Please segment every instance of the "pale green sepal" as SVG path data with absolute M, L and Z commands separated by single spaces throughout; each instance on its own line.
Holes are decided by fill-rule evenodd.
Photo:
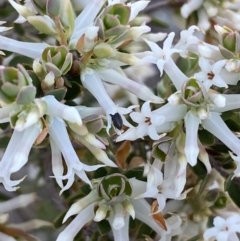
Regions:
M 110 57 L 114 55 L 114 51 L 110 45 L 106 43 L 101 43 L 95 46 L 93 51 L 97 58 L 106 58 Z
M 59 70 L 54 64 L 47 62 L 49 63 L 45 63 L 45 68 L 46 66 L 47 72 L 48 72 L 52 71 L 54 74 L 54 75 L 56 78 L 61 76 L 62 74 L 61 70 Z
M 18 86 L 15 85 L 15 84 L 8 82 L 7 82 L 3 84 L 1 88 L 1 89 L 7 96 L 12 97 L 16 97 L 16 94 L 17 96 L 19 90 Z
M 63 66 L 62 64 L 61 71 L 64 76 L 71 68 L 73 59 L 72 57 L 72 54 L 70 53 L 68 53 L 65 60 Z
M 32 25 L 39 31 L 47 35 L 56 35 L 57 33 L 55 29 L 56 29 L 55 24 L 51 18 L 46 15 L 44 16 L 33 16 L 27 17 L 28 22 Z
M 26 105 L 30 104 L 35 98 L 36 92 L 36 88 L 33 86 L 25 86 L 27 87 L 22 87 L 18 94 L 17 99 L 16 97 L 16 102 L 17 104 Z
M 131 13 L 131 8 L 129 6 L 122 4 L 113 4 L 108 13 L 113 15 L 117 17 L 122 25 L 126 25 L 129 21 Z
M 12 6 L 19 14 L 25 18 L 29 17 L 30 16 L 35 16 L 35 14 L 28 8 L 20 4 L 19 4 L 12 0 L 8 0 L 9 2 Z
M 53 16 L 58 16 L 60 15 L 60 11 L 62 2 L 65 2 L 61 0 L 47 0 L 46 8 L 48 15 Z
M 19 70 L 19 72 L 20 70 L 25 80 L 25 84 L 28 85 L 32 85 L 32 80 L 26 69 L 20 64 L 17 65 L 19 66 L 17 66 Z
M 60 16 L 61 22 L 65 29 L 65 33 L 67 34 L 68 38 L 70 37 L 73 31 L 75 24 L 75 13 L 74 11 L 71 3 L 70 0 L 65 0 L 61 2 Z

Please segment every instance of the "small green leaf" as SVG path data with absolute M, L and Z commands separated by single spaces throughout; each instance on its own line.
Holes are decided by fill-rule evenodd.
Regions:
M 209 180 L 209 175 L 206 175 L 201 182 L 198 192 L 194 198 L 194 199 L 198 199 L 201 195 L 205 189 L 206 186 Z
M 24 86 L 26 87 L 22 87 L 18 94 L 17 99 L 16 97 L 16 102 L 17 104 L 26 105 L 30 104 L 35 98 L 36 94 L 36 88 L 33 86 Z
M 231 198 L 236 205 L 240 208 L 240 197 L 239 192 L 240 194 L 240 189 L 239 185 L 233 182 L 233 181 L 230 184 L 229 188 L 228 186 L 228 193 Z M 236 179 L 239 180 L 239 179 L 240 178 Z
M 104 236 L 105 235 L 111 231 L 111 227 L 108 221 L 106 220 L 101 220 L 103 221 L 97 222 L 97 227 L 99 232 L 101 236 Z
M 2 136 L 4 137 L 0 137 L 0 148 L 6 148 L 9 142 L 11 137 L 9 136 Z
M 204 129 L 200 130 L 199 129 L 198 134 L 199 138 L 201 143 L 205 146 L 213 146 L 215 143 L 215 137 L 209 132 Z
M 55 78 L 60 77 L 62 74 L 61 70 L 57 69 L 59 68 L 52 63 L 48 62 L 46 63 L 45 64 L 46 68 L 48 72 L 51 72 L 51 70 L 54 74 Z
M 60 13 L 61 4 L 62 0 L 47 0 L 46 8 L 48 15 L 53 16 L 58 16 Z
M 77 83 L 73 81 L 69 82 L 71 83 L 71 87 L 69 87 L 67 88 L 67 92 L 65 98 L 67 100 L 72 100 L 79 96 L 81 92 L 81 86 Z
M 207 171 L 204 164 L 202 162 L 198 161 L 196 165 L 192 167 L 191 167 L 194 172 L 199 178 L 204 179 L 206 177 L 207 173 Z
M 233 59 L 234 58 L 234 54 L 227 49 L 220 45 L 218 46 L 220 51 L 224 58 L 229 59 Z
M 67 92 L 68 91 L 64 88 L 58 88 L 60 89 L 56 89 L 48 91 L 45 95 L 53 95 L 58 101 L 62 101 L 64 99 Z
M 19 91 L 19 87 L 16 85 L 9 82 L 7 82 L 3 84 L 1 88 L 1 89 L 7 96 L 12 97 L 16 97 Z
M 57 33 L 55 29 L 56 29 L 55 25 L 52 19 L 46 15 L 44 16 L 31 16 L 27 18 L 28 22 L 32 25 L 39 31 L 47 35 L 56 35 Z
M 42 15 L 46 15 L 46 6 L 47 0 L 32 0 L 33 3 L 35 8 L 39 11 L 38 12 L 42 14 Z

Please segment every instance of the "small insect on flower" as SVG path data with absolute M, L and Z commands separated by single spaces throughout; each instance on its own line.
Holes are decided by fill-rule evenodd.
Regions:
M 123 123 L 122 119 L 119 113 L 114 113 L 116 114 L 112 115 L 110 113 L 114 127 L 118 129 L 119 130 L 121 130 L 122 129 Z

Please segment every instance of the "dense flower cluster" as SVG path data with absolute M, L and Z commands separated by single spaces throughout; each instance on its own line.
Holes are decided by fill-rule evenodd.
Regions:
M 175 33 L 151 33 L 151 29 L 147 24 L 148 18 L 140 14 L 148 5 L 150 1 L 94 0 L 90 1 L 76 0 L 26 0 L 21 4 L 13 0 L 7 0 L 19 15 L 15 23 L 20 24 L 27 22 L 40 32 L 49 37 L 45 42 L 25 42 L 4 36 L 12 28 L 0 26 L 0 47 L 2 56 L 5 51 L 27 57 L 31 65 L 22 63 L 12 66 L 5 60 L 0 67 L 0 124 L 9 123 L 12 133 L 10 140 L 0 161 L 0 182 L 7 191 L 15 191 L 20 188 L 25 177 L 17 180 L 11 176 L 27 164 L 32 146 L 51 147 L 51 156 L 52 174 L 63 196 L 66 190 L 73 195 L 70 208 L 61 219 L 62 223 L 71 220 L 57 237 L 57 241 L 73 241 L 83 227 L 93 221 L 101 225 L 110 226 L 115 241 L 130 241 L 129 231 L 130 223 L 138 221 L 147 225 L 152 230 L 144 234 L 147 240 L 169 241 L 174 240 L 237 241 L 240 230 L 240 211 L 235 196 L 240 195 L 230 191 L 239 184 L 240 170 L 240 157 L 239 120 L 240 96 L 238 83 L 240 76 L 240 43 L 239 27 L 240 5 L 239 1 L 217 1 L 189 0 L 180 7 L 181 17 L 191 20 L 197 14 L 198 22 L 181 31 L 179 40 L 175 37 Z M 152 75 L 152 63 L 159 71 L 158 87 L 153 90 L 146 86 L 141 79 Z M 5 229 L 0 227 L 0 240 L 14 240 Z M 6 222 L 1 211 L 5 212 L 4 203 L 0 203 L 0 223 L 4 226 Z M 91 154 L 79 154 L 77 146 L 87 149 Z M 215 36 L 210 42 L 209 35 Z M 162 47 L 156 43 L 162 41 Z M 80 191 L 89 188 L 86 193 Z

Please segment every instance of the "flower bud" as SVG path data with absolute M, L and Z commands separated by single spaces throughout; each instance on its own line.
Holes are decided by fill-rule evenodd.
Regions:
M 239 34 L 237 31 L 233 31 L 233 30 L 227 27 L 226 26 L 222 27 L 216 24 L 215 29 L 218 33 L 220 41 L 223 47 L 230 51 L 234 53 L 238 53 L 240 49 L 239 49 L 238 45 L 239 41 Z
M 133 219 L 135 219 L 135 212 L 133 204 L 127 199 L 125 199 L 122 203 L 123 208 L 130 214 Z
M 55 77 L 53 72 L 52 71 L 50 72 L 46 75 L 44 79 L 41 83 L 42 86 L 44 90 L 49 90 L 54 88 L 55 81 Z
M 203 120 L 204 119 L 208 118 L 208 112 L 205 108 L 201 106 L 202 107 L 197 107 L 197 109 L 196 109 L 198 117 Z
M 209 93 L 209 98 L 213 104 L 214 103 L 217 107 L 224 107 L 226 103 L 226 98 L 222 95 L 216 92 L 217 93 Z
M 94 221 L 99 222 L 106 218 L 108 210 L 109 210 L 109 207 L 105 205 L 100 205 L 96 212 L 96 214 L 94 218 Z
M 232 60 L 228 60 L 226 63 L 225 68 L 228 72 L 239 73 L 240 71 L 240 61 L 235 59 L 230 59 Z
M 180 91 L 178 91 L 168 97 L 168 102 L 172 105 L 177 105 L 181 103 L 182 101 L 182 99 Z
M 105 58 L 112 57 L 114 53 L 114 51 L 110 45 L 106 43 L 101 43 L 95 46 L 93 52 L 94 50 L 94 55 L 95 53 L 96 57 L 101 58 Z

